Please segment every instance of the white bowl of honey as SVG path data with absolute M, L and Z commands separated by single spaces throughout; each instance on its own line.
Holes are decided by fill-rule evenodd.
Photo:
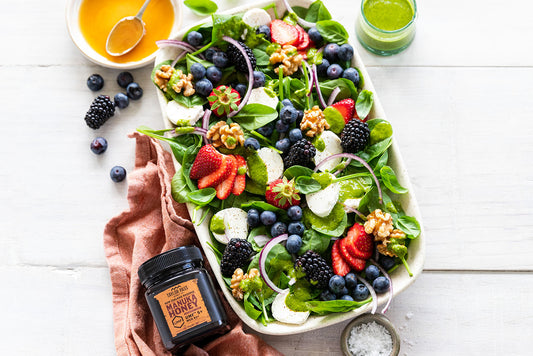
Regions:
M 152 0 L 147 7 L 142 19 L 145 25 L 145 34 L 137 46 L 129 52 L 120 56 L 111 56 L 106 51 L 106 41 L 110 31 L 119 20 L 127 16 L 135 16 L 145 0 L 69 0 L 66 9 L 66 20 L 69 33 L 74 43 L 85 57 L 95 63 L 105 67 L 121 69 L 130 69 L 142 67 L 153 62 L 158 48 L 155 42 L 159 40 L 171 38 L 179 31 L 181 24 L 181 0 Z

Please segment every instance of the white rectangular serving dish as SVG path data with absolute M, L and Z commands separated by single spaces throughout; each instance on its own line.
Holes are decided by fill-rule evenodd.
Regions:
M 216 256 L 208 244 L 211 239 L 208 228 L 210 219 L 205 219 L 203 223 L 195 228 L 205 254 L 215 274 L 216 279 L 229 303 L 238 316 L 251 328 L 261 333 L 272 335 L 287 335 L 305 332 L 333 325 L 353 318 L 371 310 L 371 303 L 367 304 L 360 308 L 349 312 L 341 313 L 335 313 L 323 316 L 311 316 L 303 325 L 294 325 L 277 322 L 272 322 L 265 326 L 247 315 L 242 304 L 235 300 L 222 278 Z M 394 139 L 389 149 L 389 164 L 394 170 L 401 184 L 408 189 L 410 193 L 399 196 L 401 204 L 407 215 L 414 216 L 420 223 L 422 231 L 419 237 L 411 242 L 409 246 L 409 256 L 408 261 L 414 277 L 410 277 L 402 265 L 391 274 L 395 296 L 408 288 L 422 272 L 425 255 L 425 246 L 424 242 L 425 236 L 418 206 L 415 199 L 410 181 L 398 147 Z M 354 45 L 354 57 L 351 64 L 359 69 L 364 79 L 364 88 L 374 93 L 374 105 L 369 117 L 387 119 L 368 74 Z M 222 13 L 229 14 L 243 12 L 251 8 L 260 8 L 276 2 L 278 14 L 283 14 L 286 10 L 282 0 L 267 0 L 251 5 L 246 5 L 234 8 Z M 155 65 L 165 60 L 174 59 L 180 51 L 171 47 L 160 50 L 155 60 Z M 172 125 L 168 120 L 165 113 L 167 101 L 164 95 L 158 89 L 157 94 L 163 115 L 164 125 L 171 129 Z M 291 0 L 291 6 L 309 7 L 312 1 L 308 0 Z M 388 292 L 378 296 L 378 305 L 383 305 L 388 300 Z M 181 39 L 188 29 L 184 29 L 177 34 L 175 39 Z M 191 215 L 195 206 L 187 203 Z M 175 164 L 179 168 L 179 163 L 175 160 Z M 274 18 L 273 12 L 270 11 L 272 18 Z M 204 20 L 198 24 L 208 22 Z M 391 121 L 393 128 L 395 123 Z

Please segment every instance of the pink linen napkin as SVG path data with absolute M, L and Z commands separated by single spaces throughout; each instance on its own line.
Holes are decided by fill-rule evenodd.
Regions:
M 172 355 L 164 348 L 144 296 L 144 289 L 139 280 L 137 273 L 138 267 L 146 260 L 162 252 L 184 245 L 193 245 L 200 246 L 185 205 L 176 203 L 171 196 L 170 182 L 175 171 L 171 155 L 155 140 L 139 133 L 134 133 L 129 136 L 136 139 L 136 152 L 135 169 L 128 177 L 128 194 L 129 208 L 109 221 L 104 230 L 104 247 L 110 270 L 112 289 L 115 344 L 118 356 L 137 356 Z M 245 334 L 242 328 L 242 322 L 232 310 L 219 289 L 218 291 L 228 315 L 231 331 L 225 335 L 191 346 L 179 352 L 187 356 L 204 355 L 269 355 L 283 355 L 255 335 Z M 213 278 L 211 269 L 204 258 L 208 270 Z

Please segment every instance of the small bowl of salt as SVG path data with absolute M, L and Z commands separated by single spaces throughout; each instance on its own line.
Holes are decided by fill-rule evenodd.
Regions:
M 398 356 L 400 349 L 400 337 L 390 320 L 384 314 L 363 314 L 351 321 L 344 329 L 341 336 L 341 347 L 345 356 Z

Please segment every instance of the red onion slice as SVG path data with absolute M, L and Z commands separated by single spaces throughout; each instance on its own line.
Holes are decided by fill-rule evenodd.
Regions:
M 314 172 L 318 171 L 319 167 L 329 160 L 341 157 L 352 159 L 353 159 L 361 163 L 371 174 L 377 186 L 379 197 L 380 204 L 384 203 L 383 202 L 382 195 L 382 191 L 379 182 L 372 169 L 368 164 L 368 163 L 358 156 L 354 154 L 348 153 L 338 153 L 340 154 L 335 154 L 328 157 L 323 160 L 315 167 Z
M 297 20 L 298 23 L 302 26 L 310 28 L 310 27 L 314 27 L 316 24 L 305 20 L 296 15 L 296 13 L 294 11 L 290 5 L 289 6 L 288 0 L 283 0 L 284 3 L 288 12 L 290 13 L 294 13 L 296 16 Z
M 182 49 L 189 52 L 193 52 L 196 51 L 196 48 L 189 44 L 185 42 L 176 40 L 158 40 L 157 42 L 156 40 L 156 45 L 160 48 L 170 47 L 174 47 Z
M 381 312 L 383 314 L 385 314 L 389 307 L 391 303 L 393 296 L 393 285 L 392 280 L 386 270 L 378 264 L 375 260 L 371 259 L 370 258 L 370 262 L 377 266 L 378 268 L 384 276 L 386 278 L 389 280 L 389 285 L 390 285 L 389 289 L 389 293 L 388 300 Z
M 304 75 L 308 76 L 308 82 L 307 95 L 308 97 L 311 96 L 313 87 L 314 87 L 315 82 L 314 81 L 314 77 L 313 77 L 311 72 L 311 68 L 307 62 L 305 61 L 303 61 L 304 64 L 306 68 L 307 72 L 303 70 L 303 66 L 301 67 Z
M 322 95 L 319 83 L 318 77 L 316 64 L 313 64 L 312 69 L 312 74 L 314 79 L 316 91 L 317 91 L 319 101 L 322 106 L 323 110 L 324 109 L 328 106 L 327 105 Z
M 189 54 L 189 52 L 185 50 L 181 52 L 174 60 L 171 64 L 172 67 L 176 67 L 175 66 L 179 60 L 181 60 L 188 52 Z
M 338 94 L 340 93 L 341 89 L 338 87 L 336 87 L 331 93 L 327 103 L 328 106 L 331 106 L 334 102 Z
M 245 95 L 240 104 L 236 110 L 228 114 L 228 117 L 232 117 L 236 115 L 246 104 L 251 94 L 251 91 L 253 87 L 254 78 L 252 65 L 250 60 L 246 52 L 239 42 L 228 36 L 223 36 L 222 39 L 232 44 L 241 52 L 245 59 L 248 69 L 248 86 L 247 91 Z
M 275 245 L 283 241 L 287 240 L 289 234 L 283 234 L 272 239 L 268 242 L 266 244 L 260 253 L 259 262 L 259 269 L 261 276 L 265 282 L 266 285 L 273 290 L 278 293 L 282 293 L 283 290 L 276 286 L 270 279 L 266 271 L 266 266 L 265 266 L 268 254 Z
M 206 131 L 206 134 L 209 127 L 209 119 L 211 114 L 211 110 L 207 109 L 204 112 L 203 118 L 202 121 L 202 129 Z M 204 144 L 208 144 L 209 141 L 205 135 L 204 134 L 203 140 Z
M 341 203 L 343 206 L 351 212 L 355 213 L 356 214 L 361 218 L 364 220 L 368 219 L 360 212 L 354 208 L 347 205 L 343 203 Z
M 356 275 L 357 279 L 365 285 L 368 289 L 372 297 L 372 305 L 371 314 L 375 314 L 378 305 L 377 300 L 377 295 L 375 291 L 371 285 L 363 278 L 358 275 Z

